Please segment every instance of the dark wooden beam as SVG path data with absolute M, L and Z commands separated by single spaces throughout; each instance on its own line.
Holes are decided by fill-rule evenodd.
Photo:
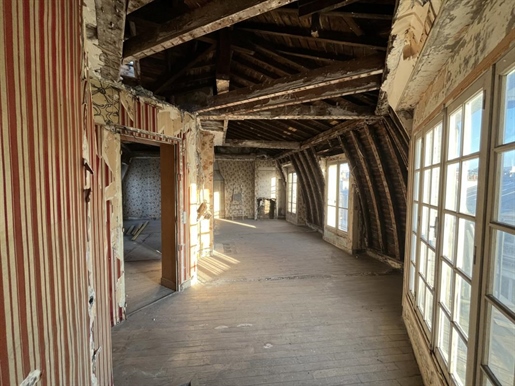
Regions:
M 295 0 L 240 0 L 236 1 L 214 0 L 201 7 L 193 10 L 183 15 L 177 17 L 159 26 L 157 30 L 134 37 L 124 43 L 124 58 L 126 62 L 145 57 L 221 29 L 290 3 Z
M 325 11 L 322 16 L 325 17 L 336 18 L 349 17 L 362 19 L 379 20 L 384 20 L 391 21 L 394 15 L 389 14 L 369 13 L 347 12 L 335 11 L 329 12 Z M 273 13 L 283 14 L 293 16 L 298 16 L 298 10 L 294 8 L 287 8 L 283 7 L 272 10 Z
M 313 37 L 309 29 L 290 27 L 271 26 L 267 24 L 253 23 L 243 23 L 237 27 L 237 29 L 261 35 L 266 35 L 291 38 L 304 40 L 307 42 L 318 43 L 322 42 L 336 45 L 356 47 L 381 51 L 386 51 L 387 42 L 377 38 L 369 39 L 359 38 L 346 34 L 338 33 L 331 31 L 325 31 L 321 30 L 318 37 Z
M 299 0 L 299 8 L 298 10 L 300 18 L 308 16 L 317 13 L 329 11 L 357 2 L 358 0 Z
M 154 84 L 152 88 L 153 92 L 157 94 L 164 90 L 171 85 L 174 81 L 178 79 L 197 64 L 201 62 L 214 52 L 216 45 L 212 45 L 199 53 L 195 53 L 191 55 L 183 61 L 181 61 L 166 74 L 159 78 Z M 184 66 L 184 61 L 186 63 Z
M 245 147 L 250 148 L 273 149 L 297 149 L 301 146 L 299 142 L 281 141 L 266 141 L 248 140 L 244 140 L 226 139 L 224 145 L 228 147 Z
M 393 244 L 395 253 L 397 258 L 401 260 L 400 251 L 399 238 L 397 222 L 397 219 L 392 198 L 392 194 L 394 190 L 394 187 L 390 185 L 391 181 L 387 177 L 385 168 L 383 166 L 383 162 L 378 151 L 378 145 L 371 131 L 370 127 L 366 125 L 366 131 L 365 131 L 367 140 L 372 152 L 375 163 L 380 176 L 384 191 L 384 196 L 386 197 L 391 226 L 394 237 Z
M 318 88 L 347 81 L 353 79 L 365 77 L 382 73 L 384 65 L 384 56 L 372 56 L 334 65 L 328 66 L 286 77 L 273 81 L 230 92 L 219 96 L 213 97 L 208 101 L 208 105 L 198 110 L 198 112 L 204 112 L 237 105 L 281 96 L 286 94 Z
M 243 103 L 214 111 L 215 114 L 245 114 L 268 110 L 281 107 L 294 105 L 327 99 L 369 91 L 377 90 L 380 86 L 380 76 L 376 75 L 371 77 L 354 79 L 349 81 L 312 89 L 291 92 L 290 94 L 272 98 L 265 99 L 261 99 L 248 103 Z M 235 91 L 243 90 L 241 89 Z
M 216 73 L 216 86 L 217 94 L 221 94 L 225 93 L 229 91 L 230 83 L 230 69 L 232 53 L 231 48 L 231 31 L 229 28 L 225 28 L 219 31 L 219 38 L 217 54 Z
M 362 194 L 368 194 L 370 198 L 372 208 L 376 222 L 378 242 L 382 253 L 384 251 L 383 236 L 383 231 L 382 220 L 379 214 L 378 200 L 376 196 L 376 191 L 374 185 L 373 185 L 371 176 L 372 172 L 367 161 L 365 157 L 365 152 L 364 148 L 360 142 L 357 134 L 353 131 L 349 131 L 349 136 L 351 140 L 352 145 L 355 149 L 357 154 L 357 160 L 360 166 L 360 168 L 365 177 L 367 188 L 367 192 L 362 192 Z
M 304 105 L 288 106 L 246 114 L 222 114 L 220 115 L 208 113 L 197 115 L 202 120 L 218 120 L 222 119 L 233 120 L 321 120 L 338 120 L 361 119 L 379 119 L 383 118 L 375 115 L 372 107 L 362 107 L 347 103 L 348 104 L 337 106 L 314 106 Z

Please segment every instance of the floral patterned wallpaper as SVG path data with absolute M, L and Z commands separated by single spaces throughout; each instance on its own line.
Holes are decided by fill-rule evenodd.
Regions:
M 161 198 L 160 175 L 160 157 L 149 157 L 147 158 L 133 158 L 123 181 L 122 193 L 123 199 L 123 211 L 124 219 L 139 218 L 161 218 Z
M 254 199 L 255 161 L 227 161 L 219 160 L 218 163 L 220 172 L 224 178 L 225 192 L 225 218 L 231 218 L 231 200 L 234 194 L 236 199 L 241 197 L 243 210 L 246 218 L 253 218 L 255 208 Z M 233 206 L 234 216 L 242 217 L 241 210 L 235 210 L 235 206 Z

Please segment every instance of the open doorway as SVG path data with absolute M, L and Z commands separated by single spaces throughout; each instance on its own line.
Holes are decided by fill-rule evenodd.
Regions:
M 161 149 L 159 144 L 152 145 L 134 142 L 122 142 L 121 162 L 124 232 L 124 252 L 126 311 L 128 315 L 172 293 L 173 289 L 162 285 L 163 274 L 162 269 L 163 262 L 162 227 L 162 188 L 161 165 Z

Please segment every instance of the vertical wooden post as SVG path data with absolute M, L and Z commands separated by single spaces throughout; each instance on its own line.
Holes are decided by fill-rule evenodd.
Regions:
M 175 291 L 178 291 L 178 279 L 177 274 L 178 270 L 177 263 L 177 193 L 176 150 L 174 145 L 162 144 L 160 151 L 161 191 L 161 207 L 162 255 L 162 273 L 161 284 Z

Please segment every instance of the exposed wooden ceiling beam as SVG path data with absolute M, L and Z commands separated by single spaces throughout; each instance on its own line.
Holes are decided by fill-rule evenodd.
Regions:
M 128 0 L 127 14 L 129 14 L 146 5 L 147 4 L 148 4 L 155 0 Z
M 305 150 L 323 142 L 328 141 L 337 137 L 351 130 L 356 129 L 361 127 L 365 127 L 365 121 L 346 121 L 326 131 L 319 134 L 310 139 L 303 142 L 298 150 L 289 151 L 278 156 L 277 159 L 287 157 L 300 150 Z
M 321 15 L 324 17 L 335 17 L 333 18 L 349 17 L 362 19 L 381 20 L 386 20 L 391 21 L 394 15 L 385 14 L 367 13 L 345 12 L 334 11 L 332 12 L 325 12 Z M 278 8 L 272 11 L 275 13 L 286 14 L 296 16 L 298 16 L 298 10 L 294 8 Z
M 206 107 L 198 109 L 198 112 L 205 112 L 251 102 L 278 97 L 283 95 L 312 89 L 378 74 L 383 73 L 384 61 L 384 56 L 373 56 L 328 66 L 278 79 L 242 89 L 239 89 L 225 94 L 210 98 Z
M 177 17 L 161 25 L 154 31 L 137 36 L 126 41 L 124 45 L 124 62 L 142 58 L 218 30 L 263 13 L 290 3 L 296 0 L 240 0 L 236 1 L 214 0 L 204 6 Z
M 232 56 L 231 45 L 231 31 L 229 28 L 225 28 L 219 31 L 219 40 L 217 53 L 216 70 L 216 86 L 217 94 L 221 94 L 225 93 L 229 91 L 230 83 L 230 68 Z
M 240 104 L 216 110 L 214 110 L 214 114 L 225 114 L 229 113 L 236 114 L 244 114 L 272 109 L 280 107 L 287 106 L 333 98 L 376 90 L 380 89 L 381 80 L 379 74 L 371 77 L 354 79 L 346 82 L 320 87 L 316 89 L 308 89 L 294 92 L 277 97 L 262 99 L 246 103 L 244 101 Z
M 311 15 L 315 13 L 319 13 L 329 11 L 357 2 L 358 0 L 299 0 L 299 6 L 298 11 L 301 18 Z
M 300 148 L 300 142 L 282 141 L 267 141 L 245 140 L 227 139 L 224 144 L 224 146 L 231 147 L 245 147 L 250 148 L 273 149 L 296 149 Z
M 202 120 L 219 120 L 223 119 L 230 120 L 338 120 L 361 119 L 380 119 L 381 117 L 374 115 L 374 109 L 371 107 L 365 107 L 357 106 L 349 103 L 345 106 L 310 106 L 306 105 L 288 106 L 257 112 L 245 114 L 224 114 L 220 115 L 207 113 L 197 116 Z
M 214 52 L 216 45 L 212 45 L 200 53 L 196 53 L 187 58 L 179 63 L 167 73 L 156 81 L 152 89 L 157 94 L 164 90 L 174 82 L 197 64 L 201 62 Z M 186 65 L 182 64 L 186 61 Z
M 386 51 L 387 42 L 379 39 L 369 39 L 357 38 L 356 36 L 346 35 L 329 31 L 319 31 L 319 37 L 312 37 L 309 29 L 287 27 L 271 26 L 267 24 L 251 23 L 245 23 L 240 26 L 236 26 L 238 30 L 250 32 L 255 34 L 285 37 L 296 39 L 300 39 L 314 43 L 321 42 L 338 45 L 364 48 L 382 51 Z

